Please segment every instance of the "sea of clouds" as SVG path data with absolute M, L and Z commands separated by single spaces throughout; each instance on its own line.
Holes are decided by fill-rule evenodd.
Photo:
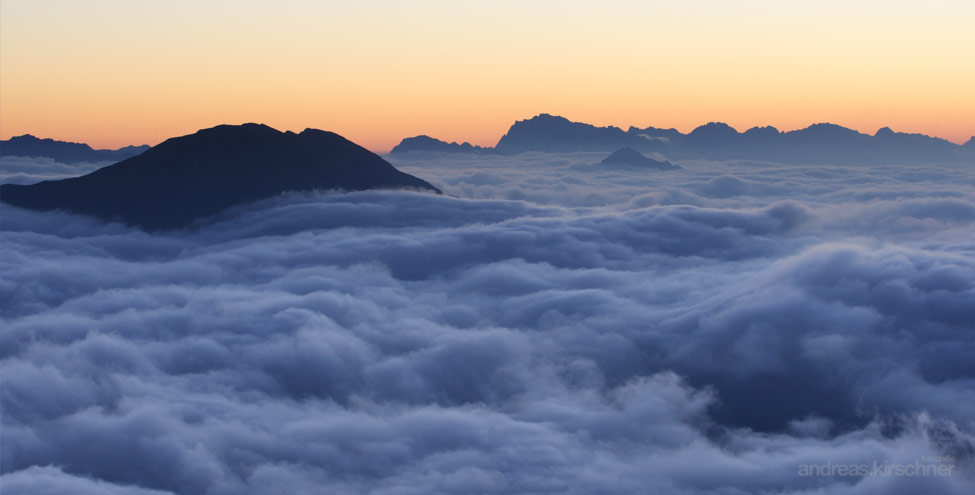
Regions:
M 683 161 L 682 170 L 666 172 L 597 166 L 603 154 L 524 154 L 511 157 L 415 153 L 390 158 L 395 165 L 442 188 L 444 196 L 396 191 L 288 195 L 235 209 L 181 231 L 154 233 L 64 213 L 39 213 L 2 205 L 0 244 L 0 396 L 2 408 L 1 483 L 3 494 L 222 494 L 635 493 L 678 494 L 820 493 L 855 494 L 973 493 L 975 473 L 975 164 L 916 166 L 785 166 L 767 163 Z M 950 465 L 950 475 L 809 473 L 808 466 L 865 465 Z M 20 160 L 2 179 L 21 174 L 50 178 L 86 172 L 45 160 Z

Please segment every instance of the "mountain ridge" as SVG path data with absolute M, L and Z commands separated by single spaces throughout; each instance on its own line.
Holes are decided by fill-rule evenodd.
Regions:
M 771 126 L 756 126 L 742 132 L 723 122 L 708 122 L 685 134 L 674 129 L 629 127 L 626 131 L 616 126 L 599 127 L 580 122 L 574 122 L 564 117 L 543 113 L 529 119 L 515 121 L 494 147 L 477 147 L 477 153 L 515 154 L 528 151 L 555 152 L 597 151 L 608 152 L 627 147 L 643 152 L 658 152 L 674 158 L 697 159 L 745 159 L 791 163 L 835 163 L 840 164 L 892 162 L 975 161 L 975 137 L 961 146 L 941 138 L 915 133 L 901 133 L 884 126 L 872 135 L 829 122 L 815 123 L 801 129 L 781 131 Z M 441 148 L 450 147 L 449 151 L 464 152 L 469 149 L 455 143 L 449 144 L 427 136 L 422 136 Z M 397 153 L 408 150 L 403 141 L 390 152 Z
M 400 171 L 377 155 L 335 133 L 308 128 L 300 133 L 282 132 L 262 124 L 238 125 L 223 125 L 168 139 L 138 155 L 78 177 L 29 185 L 0 185 L 0 200 L 8 204 L 38 210 L 66 210 L 110 220 L 118 220 L 150 230 L 179 228 L 233 206 L 274 196 L 281 193 L 317 190 L 353 190 L 409 188 L 440 194 L 439 190 L 423 180 Z
M 94 149 L 87 144 L 36 137 L 30 134 L 25 134 L 0 141 L 0 157 L 7 156 L 46 157 L 62 163 L 69 164 L 84 162 L 120 161 L 139 154 L 149 149 L 149 145 L 127 146 L 117 149 Z
M 459 143 L 455 142 L 447 142 L 425 135 L 419 135 L 412 137 L 404 138 L 401 142 L 390 151 L 389 153 L 424 152 L 483 153 L 494 152 L 493 148 L 472 145 L 468 142 Z

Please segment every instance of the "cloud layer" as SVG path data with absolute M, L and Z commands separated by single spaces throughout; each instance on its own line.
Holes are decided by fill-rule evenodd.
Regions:
M 103 166 L 111 164 L 113 162 L 98 162 L 94 163 L 84 162 L 65 164 L 58 162 L 50 158 L 42 157 L 5 156 L 0 158 L 0 184 L 30 184 L 46 180 L 54 180 L 87 174 Z
M 975 170 L 963 165 L 925 167 L 785 167 L 763 163 L 682 162 L 674 172 L 604 170 L 592 154 L 525 154 L 514 157 L 423 155 L 397 157 L 395 165 L 444 189 L 447 197 L 401 192 L 293 195 L 240 208 L 188 230 L 154 234 L 62 213 L 37 213 L 4 206 L 0 290 L 4 493 L 621 493 L 971 493 L 975 444 L 975 246 Z M 799 476 L 803 464 L 919 463 L 925 456 L 954 457 L 952 476 Z

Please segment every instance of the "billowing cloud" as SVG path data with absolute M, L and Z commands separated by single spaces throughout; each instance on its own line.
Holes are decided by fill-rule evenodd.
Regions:
M 59 212 L 39 213 L 4 206 L 0 290 L 3 439 L 1 447 L 4 493 L 696 493 L 971 493 L 975 424 L 975 275 L 973 171 L 962 166 L 900 167 L 785 167 L 762 163 L 681 162 L 682 170 L 670 172 L 601 170 L 597 154 L 505 156 L 430 155 L 398 158 L 397 165 L 445 190 L 445 196 L 386 191 L 292 195 L 248 205 L 182 231 L 151 233 Z M 952 467 L 951 475 L 899 476 L 882 470 L 866 477 L 801 473 L 830 466 L 915 466 Z

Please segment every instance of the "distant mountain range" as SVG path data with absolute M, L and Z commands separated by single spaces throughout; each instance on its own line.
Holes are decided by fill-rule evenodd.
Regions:
M 398 145 L 391 150 L 391 153 L 400 153 L 412 151 L 437 152 L 449 152 L 482 153 L 493 152 L 494 148 L 487 148 L 479 146 L 474 146 L 467 142 L 460 144 L 453 142 L 448 143 L 425 135 L 420 136 L 404 138 Z
M 873 136 L 834 124 L 824 123 L 812 125 L 804 129 L 782 132 L 773 127 L 754 127 L 742 133 L 724 123 L 713 122 L 698 127 L 686 135 L 674 129 L 630 127 L 627 131 L 617 127 L 598 127 L 547 114 L 542 114 L 530 119 L 515 122 L 493 148 L 448 143 L 426 136 L 404 139 L 391 153 L 411 151 L 441 151 L 510 154 L 532 151 L 553 152 L 608 152 L 628 147 L 641 152 L 660 152 L 671 158 L 744 159 L 790 163 L 835 163 L 840 164 L 902 162 L 942 162 L 975 160 L 975 136 L 964 145 L 957 145 L 946 140 L 925 135 L 895 132 L 885 126 Z
M 39 210 L 60 209 L 123 222 L 152 230 L 182 227 L 199 218 L 215 214 L 229 207 L 291 191 L 332 190 L 356 191 L 360 190 L 404 188 L 440 193 L 438 189 L 418 178 L 400 171 L 377 155 L 334 133 L 311 129 L 298 133 L 278 131 L 265 125 L 246 124 L 237 126 L 225 125 L 199 131 L 194 134 L 170 139 L 135 156 L 80 177 L 27 185 L 0 185 L 0 200 L 12 205 Z
M 106 149 L 93 149 L 87 144 L 38 138 L 28 134 L 0 141 L 0 157 L 7 156 L 46 157 L 62 163 L 69 164 L 84 162 L 102 162 L 107 161 L 116 162 L 139 154 L 149 149 L 149 145 L 129 146 L 114 150 Z

